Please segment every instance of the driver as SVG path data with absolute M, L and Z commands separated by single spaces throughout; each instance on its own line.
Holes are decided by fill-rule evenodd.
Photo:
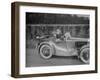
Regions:
M 67 32 L 63 35 L 65 36 L 65 40 L 71 39 L 71 37 L 70 32 Z

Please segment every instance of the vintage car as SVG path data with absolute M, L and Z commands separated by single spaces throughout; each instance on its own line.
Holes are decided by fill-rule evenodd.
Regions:
M 89 63 L 89 39 L 81 38 L 76 38 L 71 36 L 69 32 L 67 32 L 59 39 L 58 39 L 54 37 L 46 35 L 47 36 L 38 37 L 36 38 L 40 40 L 38 46 L 38 52 L 43 59 L 48 59 L 52 58 L 53 55 L 60 56 L 77 56 L 81 61 L 85 63 Z
M 27 26 L 29 26 L 33 28 L 32 30 L 36 30 L 32 32 L 35 32 L 34 40 L 36 41 L 35 46 L 37 48 L 38 52 L 43 59 L 48 59 L 52 58 L 53 55 L 58 56 L 77 56 L 81 61 L 85 63 L 89 63 L 90 54 L 89 49 L 90 51 L 90 43 L 89 38 L 88 40 L 89 34 L 89 24 L 27 24 Z M 77 27 L 79 31 L 80 27 L 81 27 L 81 34 L 78 34 L 80 35 L 76 37 L 75 36 L 73 37 L 70 32 L 70 28 L 75 27 L 75 28 Z M 51 35 L 52 32 L 59 28 L 61 27 L 62 29 L 60 30 L 63 30 L 61 38 L 60 36 L 56 36 L 55 38 L 55 34 L 57 34 L 61 33 L 62 32 L 58 30 L 57 33 L 54 32 L 54 35 Z M 86 37 L 88 38 L 79 38 L 78 37 L 80 36 L 83 37 L 82 35 L 84 35 Z M 50 29 L 50 31 L 48 27 L 52 27 Z M 85 29 L 85 33 L 83 32 L 82 31 L 84 31 Z M 73 31 L 75 30 L 71 31 L 71 32 L 75 32 Z M 47 32 L 49 33 L 45 33 L 45 31 Z M 43 32 L 42 30 L 43 28 Z

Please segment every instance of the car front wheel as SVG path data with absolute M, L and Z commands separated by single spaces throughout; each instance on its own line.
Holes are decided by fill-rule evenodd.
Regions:
M 45 59 L 48 59 L 52 57 L 53 53 L 52 46 L 51 46 L 48 44 L 44 44 L 40 46 L 39 51 L 41 57 Z
M 90 48 L 86 47 L 82 49 L 80 53 L 80 57 L 81 61 L 87 64 L 89 63 L 89 57 L 90 57 L 89 53 L 89 49 Z

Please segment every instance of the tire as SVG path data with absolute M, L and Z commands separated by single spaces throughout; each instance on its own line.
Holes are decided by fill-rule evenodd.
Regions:
M 89 47 L 86 46 L 82 47 L 82 48 L 80 52 L 80 56 L 79 56 L 82 62 L 83 62 L 87 64 L 89 63 L 90 54 L 89 53 Z
M 52 57 L 53 53 L 53 49 L 51 45 L 47 44 L 42 44 L 39 49 L 39 52 L 40 56 L 44 59 L 50 59 Z

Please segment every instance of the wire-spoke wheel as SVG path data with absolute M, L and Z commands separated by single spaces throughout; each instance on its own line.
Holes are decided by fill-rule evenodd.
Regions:
M 80 57 L 81 61 L 85 63 L 89 63 L 89 59 L 90 57 L 89 53 L 89 49 L 90 48 L 86 47 L 82 49 L 80 53 Z
M 40 47 L 39 51 L 40 50 L 39 52 L 42 58 L 47 59 L 51 58 L 53 54 L 52 47 L 48 44 L 44 44 Z

